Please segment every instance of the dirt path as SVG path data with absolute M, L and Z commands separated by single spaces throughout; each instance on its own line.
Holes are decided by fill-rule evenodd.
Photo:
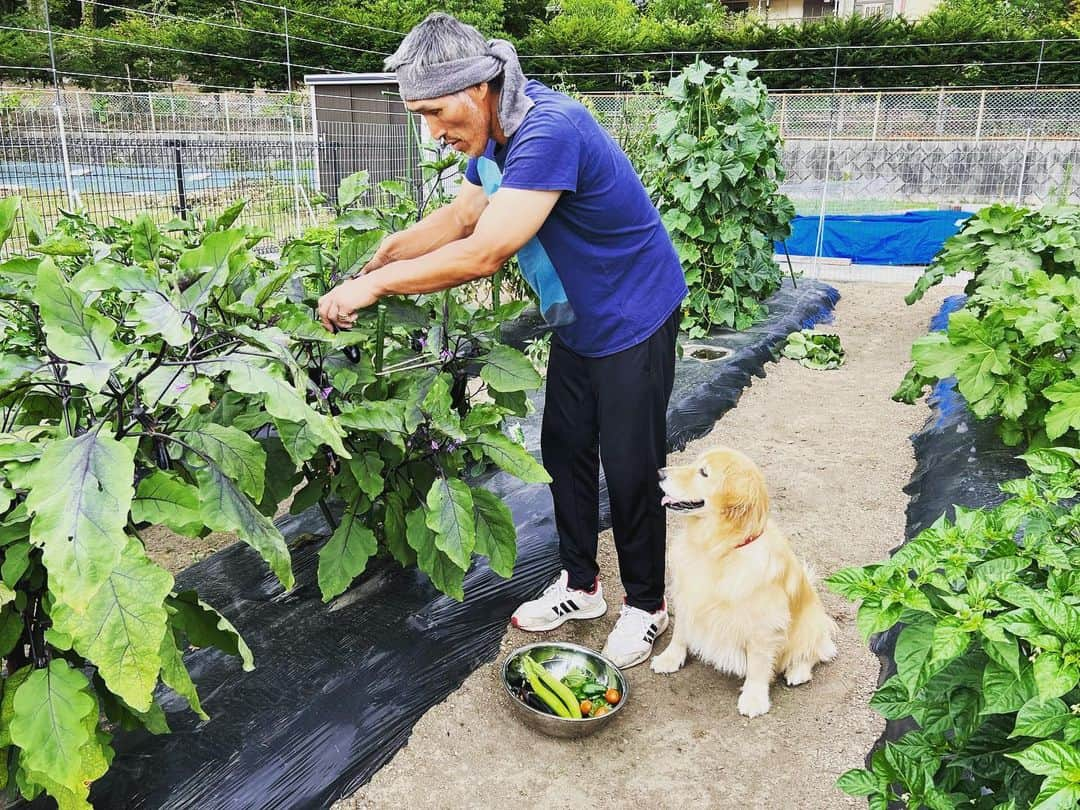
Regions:
M 553 740 L 528 731 L 506 710 L 497 680 L 498 661 L 482 667 L 416 725 L 408 745 L 360 791 L 335 805 L 335 810 L 405 806 L 412 808 L 483 808 L 530 803 L 547 810 L 641 806 L 651 808 L 818 808 L 865 807 L 865 802 L 844 796 L 832 786 L 839 773 L 859 765 L 884 723 L 866 707 L 877 678 L 877 662 L 860 639 L 854 625 L 854 607 L 826 593 L 825 604 L 840 624 L 838 660 L 817 670 L 813 683 L 799 688 L 773 685 L 771 714 L 749 722 L 735 711 L 738 682 L 695 660 L 674 676 L 655 676 L 645 664 L 628 672 L 633 694 L 621 720 L 591 738 L 578 741 Z M 769 368 L 711 433 L 671 460 L 675 465 L 718 443 L 747 451 L 766 472 L 775 514 L 796 548 L 821 573 L 882 558 L 902 538 L 906 498 L 901 492 L 914 465 L 908 436 L 925 420 L 926 408 L 899 405 L 888 400 L 906 368 L 911 341 L 923 334 L 944 293 L 939 289 L 914 308 L 902 303 L 909 285 L 843 284 L 834 324 L 821 329 L 840 333 L 849 361 L 837 372 L 813 372 L 786 360 Z M 548 635 L 600 648 L 616 614 L 614 609 L 594 622 L 570 623 Z M 601 563 L 609 604 L 618 605 L 622 596 L 609 532 L 601 537 Z M 503 640 L 503 653 L 537 637 L 512 629 Z

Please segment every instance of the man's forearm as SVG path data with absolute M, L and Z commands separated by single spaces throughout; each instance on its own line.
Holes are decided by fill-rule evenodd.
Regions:
M 458 239 L 414 258 L 395 261 L 368 274 L 368 279 L 379 296 L 394 294 L 403 295 L 435 292 L 491 275 L 501 267 L 506 257 L 498 254 L 472 239 Z
M 410 227 L 387 237 L 380 250 L 386 263 L 415 258 L 431 252 L 445 245 L 468 236 L 472 229 L 462 222 L 452 205 L 446 205 L 434 211 Z

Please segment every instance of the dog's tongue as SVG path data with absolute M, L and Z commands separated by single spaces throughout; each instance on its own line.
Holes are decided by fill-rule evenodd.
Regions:
M 662 498 L 661 505 L 666 506 L 675 502 L 669 495 L 664 495 Z

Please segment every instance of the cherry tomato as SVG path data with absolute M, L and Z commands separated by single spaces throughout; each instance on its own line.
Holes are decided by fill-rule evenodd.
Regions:
M 586 699 L 581 701 L 579 706 L 582 716 L 588 716 L 592 709 L 592 702 Z
M 621 695 L 619 691 L 613 688 L 606 690 L 604 697 L 606 702 L 612 705 L 617 705 L 621 699 Z
M 602 705 L 593 712 L 592 716 L 601 716 L 609 713 L 610 709 L 607 705 Z

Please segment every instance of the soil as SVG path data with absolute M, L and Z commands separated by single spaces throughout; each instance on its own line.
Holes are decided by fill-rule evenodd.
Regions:
M 629 671 L 630 699 L 620 718 L 593 736 L 573 741 L 552 739 L 528 730 L 509 712 L 496 675 L 503 656 L 483 666 L 416 724 L 408 744 L 358 792 L 334 805 L 334 810 L 407 806 L 411 808 L 487 808 L 511 803 L 555 810 L 562 808 L 821 808 L 865 807 L 865 800 L 845 796 L 833 786 L 838 775 L 860 765 L 885 723 L 866 706 L 877 682 L 878 663 L 856 631 L 854 606 L 827 592 L 824 603 L 839 624 L 838 659 L 816 669 L 813 682 L 794 688 L 773 684 L 771 713 L 750 721 L 736 713 L 739 682 L 692 658 L 678 674 L 661 676 L 642 665 Z M 907 498 L 902 492 L 914 465 L 909 437 L 927 417 L 925 407 L 896 404 L 888 399 L 906 371 L 911 342 L 925 332 L 946 291 L 936 287 L 921 303 L 908 308 L 902 300 L 911 285 L 842 283 L 834 323 L 818 329 L 840 334 L 848 362 L 836 371 L 811 371 L 788 359 L 769 367 L 711 433 L 668 459 L 671 464 L 686 463 L 716 444 L 735 446 L 752 456 L 767 475 L 775 517 L 799 553 L 821 574 L 881 559 L 903 539 Z M 541 637 L 574 641 L 600 650 L 622 597 L 610 531 L 601 536 L 600 563 L 610 609 L 607 616 L 590 622 L 572 622 Z M 508 628 L 502 653 L 538 637 Z M 657 652 L 665 648 L 670 632 L 657 643 Z

